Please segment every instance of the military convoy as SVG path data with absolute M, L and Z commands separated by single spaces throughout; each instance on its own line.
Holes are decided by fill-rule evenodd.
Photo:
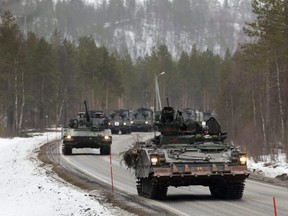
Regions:
M 137 141 L 131 148 L 124 152 L 122 152 L 123 160 L 126 166 L 134 170 L 137 181 L 137 191 L 140 196 L 144 196 L 153 199 L 165 199 L 169 186 L 179 187 L 181 186 L 200 185 L 209 187 L 212 196 L 221 199 L 240 199 L 242 198 L 245 185 L 245 181 L 249 174 L 247 167 L 247 153 L 241 152 L 238 147 L 224 142 L 227 136 L 226 132 L 223 132 L 219 123 L 215 117 L 207 115 L 210 118 L 204 122 L 200 122 L 187 117 L 183 111 L 175 111 L 169 104 L 160 111 L 156 113 L 153 126 L 157 127 L 157 135 L 153 138 L 144 142 Z M 63 155 L 72 155 L 72 148 L 99 148 L 101 156 L 110 154 L 112 141 L 111 130 L 121 130 L 122 133 L 131 133 L 131 124 L 130 112 L 127 110 L 119 110 L 114 112 L 114 116 L 109 121 L 102 111 L 92 110 L 88 110 L 86 102 L 84 100 L 85 112 L 79 112 L 76 119 L 71 119 L 68 127 L 64 127 L 62 133 L 63 140 L 62 151 Z M 145 121 L 152 115 L 152 111 L 143 109 L 142 116 Z
M 87 105 L 85 100 L 84 102 L 85 108 L 85 112 L 79 112 L 76 119 L 71 119 L 68 127 L 63 127 L 62 132 L 62 141 L 63 139 L 62 148 L 62 153 L 65 155 L 72 155 L 72 148 L 100 148 L 100 155 L 109 155 L 110 153 L 112 141 L 111 131 L 108 127 L 108 120 L 102 111 L 92 110 L 88 110 Z
M 136 142 L 134 146 L 122 153 L 124 163 L 129 168 L 134 169 L 137 180 L 137 190 L 139 195 L 154 199 L 165 199 L 169 186 L 179 187 L 181 186 L 200 185 L 209 187 L 212 196 L 221 199 L 242 199 L 245 184 L 245 180 L 249 175 L 247 168 L 247 155 L 239 150 L 239 148 L 233 145 L 225 143 L 226 133 L 221 131 L 221 127 L 216 118 L 211 117 L 207 120 L 205 125 L 190 119 L 185 121 L 181 111 L 176 111 L 168 105 L 161 111 L 160 115 L 156 116 L 155 124 L 161 134 L 145 142 Z

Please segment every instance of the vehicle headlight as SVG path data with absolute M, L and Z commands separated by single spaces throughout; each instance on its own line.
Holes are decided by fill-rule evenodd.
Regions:
M 247 163 L 247 155 L 244 153 L 241 154 L 241 152 L 239 156 L 240 165 L 246 165 Z
M 105 135 L 104 138 L 105 140 L 109 140 L 111 138 L 107 135 Z
M 151 164 L 155 166 L 156 165 L 161 164 L 166 162 L 165 154 L 161 153 L 160 154 L 158 153 L 154 154 L 156 153 L 152 154 L 150 154 L 150 160 Z
M 71 135 L 67 135 L 66 137 L 67 139 L 71 139 Z
M 126 122 L 124 122 L 123 125 L 126 125 Z
M 156 156 L 151 156 L 150 160 L 152 165 L 157 165 L 158 161 L 158 157 Z
M 145 124 L 148 124 L 148 121 L 145 121 Z
M 135 121 L 131 121 L 131 124 L 135 123 L 133 122 Z

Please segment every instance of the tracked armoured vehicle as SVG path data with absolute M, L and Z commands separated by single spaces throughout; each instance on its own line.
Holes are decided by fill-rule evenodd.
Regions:
M 145 142 L 136 142 L 134 146 L 127 151 L 123 153 L 123 160 L 128 167 L 134 169 L 137 180 L 137 190 L 139 195 L 154 199 L 165 199 L 168 187 L 171 186 L 177 187 L 195 185 L 200 185 L 209 187 L 212 196 L 221 199 L 241 199 L 243 195 L 245 179 L 250 175 L 247 169 L 247 155 L 233 145 L 224 143 L 227 134 L 221 131 L 221 127 L 216 118 L 212 117 L 207 120 L 205 126 L 197 122 L 189 121 L 185 122 L 180 112 L 175 113 L 175 110 L 171 107 L 165 107 L 157 118 L 155 123 L 158 129 L 161 134 Z
M 85 108 L 85 112 L 79 112 L 76 119 L 71 119 L 67 127 L 62 128 L 62 141 L 63 139 L 62 148 L 62 153 L 65 155 L 72 155 L 72 148 L 100 148 L 100 155 L 109 155 L 111 147 L 112 141 L 111 131 L 108 127 L 108 121 L 103 112 L 95 110 L 88 110 L 87 107 L 86 101 L 84 101 Z
M 134 132 L 149 132 L 153 131 L 154 127 L 153 122 L 153 112 L 152 110 L 148 108 L 143 107 L 138 109 L 133 113 L 133 118 L 131 122 L 131 130 Z
M 131 124 L 130 111 L 126 109 L 117 109 L 119 110 L 114 110 L 114 112 L 110 114 L 109 128 L 111 129 L 112 134 L 120 134 L 118 133 L 125 134 L 129 134 L 132 132 L 131 129 Z

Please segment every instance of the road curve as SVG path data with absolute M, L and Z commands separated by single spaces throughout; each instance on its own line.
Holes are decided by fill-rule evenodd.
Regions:
M 274 215 L 273 198 L 275 196 L 277 216 L 283 216 L 288 215 L 288 189 L 286 188 L 263 183 L 254 181 L 247 179 L 243 199 L 230 201 L 222 200 L 216 200 L 211 197 L 208 187 L 199 186 L 181 187 L 179 188 L 169 187 L 166 200 L 162 201 L 151 200 L 144 198 L 146 203 L 151 203 L 151 205 L 156 205 L 169 211 L 177 215 L 217 216 L 230 215 L 241 215 L 266 216 Z M 128 149 L 135 140 L 152 138 L 155 134 L 151 133 L 138 133 L 130 135 L 113 135 L 113 142 L 111 152 L 112 164 L 110 167 L 110 156 L 103 156 L 99 155 L 99 150 L 95 149 L 73 149 L 73 155 L 67 156 L 60 154 L 59 161 L 67 163 L 88 176 L 106 183 L 111 186 L 113 181 L 114 189 L 128 194 L 129 195 L 137 196 L 136 185 L 136 181 L 132 171 L 128 169 L 121 164 L 121 159 L 119 153 Z

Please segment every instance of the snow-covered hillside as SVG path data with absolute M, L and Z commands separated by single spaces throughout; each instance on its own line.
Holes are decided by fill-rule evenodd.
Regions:
M 31 0 L 19 5 L 13 4 L 6 6 L 17 16 L 19 24 L 23 32 L 33 31 L 39 36 L 51 39 L 55 29 L 59 30 L 63 36 L 71 40 L 76 40 L 84 36 L 92 36 L 100 47 L 103 45 L 111 51 L 117 50 L 120 54 L 125 54 L 128 52 L 133 59 L 144 56 L 151 53 L 153 48 L 163 44 L 167 46 L 169 51 L 175 59 L 184 51 L 190 53 L 193 45 L 194 45 L 201 51 L 208 49 L 223 56 L 228 48 L 233 52 L 237 49 L 238 44 L 246 41 L 247 39 L 242 30 L 245 23 L 252 20 L 251 0 L 203 0 L 199 1 L 185 0 L 181 1 L 173 0 L 163 0 L 159 1 L 149 0 L 137 0 L 133 1 L 121 0 L 114 1 L 92 0 L 73 1 L 67 0 L 55 0 L 53 5 L 50 0 L 35 1 Z

